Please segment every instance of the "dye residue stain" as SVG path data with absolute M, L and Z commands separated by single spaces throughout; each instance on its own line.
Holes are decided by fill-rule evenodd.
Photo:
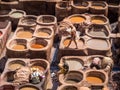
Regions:
M 17 63 L 12 63 L 14 64 L 10 64 L 9 68 L 12 70 L 15 70 L 21 67 L 22 66 L 24 65 Z
M 37 49 L 41 49 L 45 47 L 44 45 L 38 44 L 33 44 L 32 43 L 31 48 Z
M 20 44 L 16 44 L 14 45 L 13 45 L 12 49 L 17 50 L 25 50 L 25 46 Z
M 28 31 L 19 31 L 16 36 L 20 38 L 32 38 L 32 33 Z
M 100 79 L 100 78 L 92 76 L 90 76 L 85 79 L 90 83 L 95 84 L 100 84 L 104 82 Z
M 40 36 L 49 37 L 49 34 L 46 32 L 38 32 L 37 35 Z
M 106 23 L 102 20 L 98 19 L 94 19 L 93 21 L 92 19 L 92 23 L 98 24 L 102 24 Z
M 85 21 L 85 18 L 78 16 L 73 16 L 75 17 L 71 17 L 70 20 L 72 23 L 77 23 L 80 22 L 78 23 L 83 22 Z
M 33 87 L 24 87 L 19 90 L 39 90 Z

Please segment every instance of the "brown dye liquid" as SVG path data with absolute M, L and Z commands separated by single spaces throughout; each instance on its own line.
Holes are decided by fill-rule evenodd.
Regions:
M 43 67 L 39 66 L 33 66 L 30 68 L 35 68 L 41 70 L 39 71 L 44 71 L 45 69 Z
M 92 6 L 92 8 L 99 9 L 103 9 L 105 7 L 101 6 Z
M 82 17 L 78 16 L 73 16 L 75 17 L 71 17 L 70 20 L 72 23 L 75 23 L 80 22 L 78 23 L 83 22 L 86 20 Z
M 94 49 L 102 50 L 106 50 L 107 49 L 109 45 L 108 44 L 105 40 L 93 39 L 92 39 L 87 42 L 87 46 Z
M 32 43 L 31 48 L 40 49 L 46 47 L 40 44 L 33 44 Z
M 32 33 L 28 31 L 19 31 L 16 36 L 20 38 L 32 38 Z
M 70 84 L 74 84 L 79 82 L 77 81 L 71 80 L 66 80 L 65 82 Z
M 90 83 L 96 84 L 100 84 L 104 82 L 100 79 L 101 78 L 95 77 L 90 76 L 85 79 Z
M 21 67 L 22 66 L 24 65 L 17 63 L 13 63 L 15 64 L 11 64 L 9 67 L 10 69 L 15 70 Z
M 40 36 L 44 36 L 48 37 L 50 35 L 46 32 L 38 32 L 37 35 Z
M 70 39 L 66 39 L 63 43 L 65 47 L 68 46 L 68 45 L 70 41 Z
M 102 24 L 106 23 L 102 20 L 98 19 L 94 19 L 93 21 L 92 19 L 92 23 L 98 24 Z
M 17 50 L 24 50 L 26 48 L 24 47 L 26 46 L 17 44 L 13 46 L 12 49 Z
M 33 87 L 24 87 L 19 90 L 39 90 Z

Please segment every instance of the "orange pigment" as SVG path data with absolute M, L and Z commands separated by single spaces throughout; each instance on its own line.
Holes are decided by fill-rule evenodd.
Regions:
M 78 23 L 83 22 L 86 20 L 82 17 L 78 16 L 73 16 L 75 17 L 71 17 L 70 20 L 72 23 L 77 23 L 80 22 Z
M 36 49 L 40 49 L 45 47 L 44 46 L 40 44 L 32 44 L 31 47 Z
M 103 83 L 101 79 L 97 77 L 94 77 L 90 76 L 86 78 L 89 83 L 98 84 Z

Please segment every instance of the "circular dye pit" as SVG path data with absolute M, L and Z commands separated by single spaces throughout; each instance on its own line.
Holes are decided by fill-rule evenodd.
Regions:
M 24 31 L 20 30 L 22 31 L 17 32 L 16 36 L 20 38 L 32 38 L 32 32 L 28 31 Z
M 33 44 L 32 43 L 31 48 L 37 49 L 41 49 L 45 47 L 44 45 L 40 44 Z
M 106 24 L 107 23 L 107 19 L 105 17 L 101 16 L 94 16 L 92 17 L 91 18 L 91 22 L 94 24 Z
M 78 8 L 86 8 L 88 6 L 88 2 L 84 2 L 78 3 L 80 2 L 74 2 L 74 5 Z
M 55 22 L 55 17 L 51 15 L 42 15 L 44 16 L 40 16 L 38 19 L 38 23 L 43 23 L 41 24 L 47 23 L 45 24 L 49 23 L 48 24 Z
M 105 50 L 109 48 L 109 45 L 107 41 L 106 40 L 98 39 L 91 39 L 87 41 L 87 46 L 90 48 L 100 50 Z
M 32 19 L 26 19 L 22 21 L 22 24 L 28 25 L 32 25 L 36 24 L 34 20 Z
M 37 33 L 38 36 L 43 36 L 48 37 L 50 35 L 46 32 L 41 32 L 43 31 Z
M 95 26 L 93 27 L 91 28 L 93 29 L 89 29 L 86 33 L 92 37 L 101 37 L 102 38 L 103 37 L 104 38 L 109 36 L 109 33 L 107 29 L 105 28 L 107 27 L 101 26 L 102 27 Z
M 83 78 L 83 74 L 79 72 L 74 71 L 76 72 L 72 71 L 69 71 L 71 72 L 68 72 L 66 76 L 64 82 L 65 80 L 65 83 L 71 84 L 75 84 L 80 82 Z
M 86 19 L 82 16 L 78 16 L 80 15 L 76 16 L 73 16 L 69 18 L 72 23 L 80 23 L 85 21 Z
M 93 85 L 96 84 L 103 84 L 105 82 L 106 78 L 105 74 L 101 72 L 97 71 L 91 71 L 87 73 L 86 80 L 87 82 L 93 84 Z
M 98 19 L 94 19 L 93 21 L 92 19 L 92 23 L 98 24 L 102 24 L 106 23 L 102 20 Z
M 47 72 L 47 70 L 49 67 L 49 63 L 43 59 L 34 59 L 30 62 L 31 66 L 31 70 L 37 70 L 41 72 L 39 73 L 43 73 L 42 74 Z
M 11 48 L 11 49 L 16 50 L 25 50 L 26 49 L 25 45 L 19 44 L 14 44 Z
M 49 37 L 52 32 L 51 29 L 47 28 L 39 28 L 36 33 L 37 36 L 44 37 Z
M 36 25 L 36 17 L 28 15 L 24 17 L 21 19 L 21 24 L 24 25 L 29 26 Z
M 11 70 L 15 70 L 23 66 L 25 66 L 25 62 L 18 60 L 14 61 L 13 61 L 9 63 L 8 68 Z
M 108 34 L 107 36 L 105 32 L 101 30 L 102 31 L 95 31 L 91 30 L 90 32 L 89 30 L 89 34 L 92 36 L 99 37 L 104 37 L 108 36 Z
M 20 18 L 24 15 L 23 14 L 22 12 L 13 12 L 13 14 L 12 12 L 10 16 L 14 18 Z
M 49 43 L 45 40 L 40 38 L 35 38 L 31 40 L 29 44 L 29 47 L 32 49 L 41 49 L 45 48 L 48 44 Z
M 30 86 L 25 86 L 23 87 L 22 87 L 18 90 L 40 90 L 36 87 Z
M 69 67 L 69 70 L 76 70 L 83 69 L 84 62 L 81 60 L 77 58 L 70 58 L 65 60 Z
M 92 76 L 90 76 L 85 79 L 89 82 L 88 83 L 96 84 L 100 84 L 104 82 L 98 77 Z

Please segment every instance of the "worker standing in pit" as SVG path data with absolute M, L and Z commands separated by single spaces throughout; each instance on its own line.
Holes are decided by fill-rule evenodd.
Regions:
M 74 26 L 73 25 L 69 27 L 71 28 L 70 34 L 71 36 L 70 41 L 67 47 L 68 48 L 73 40 L 74 42 L 77 50 L 77 48 L 78 48 L 76 40 L 76 30 Z

